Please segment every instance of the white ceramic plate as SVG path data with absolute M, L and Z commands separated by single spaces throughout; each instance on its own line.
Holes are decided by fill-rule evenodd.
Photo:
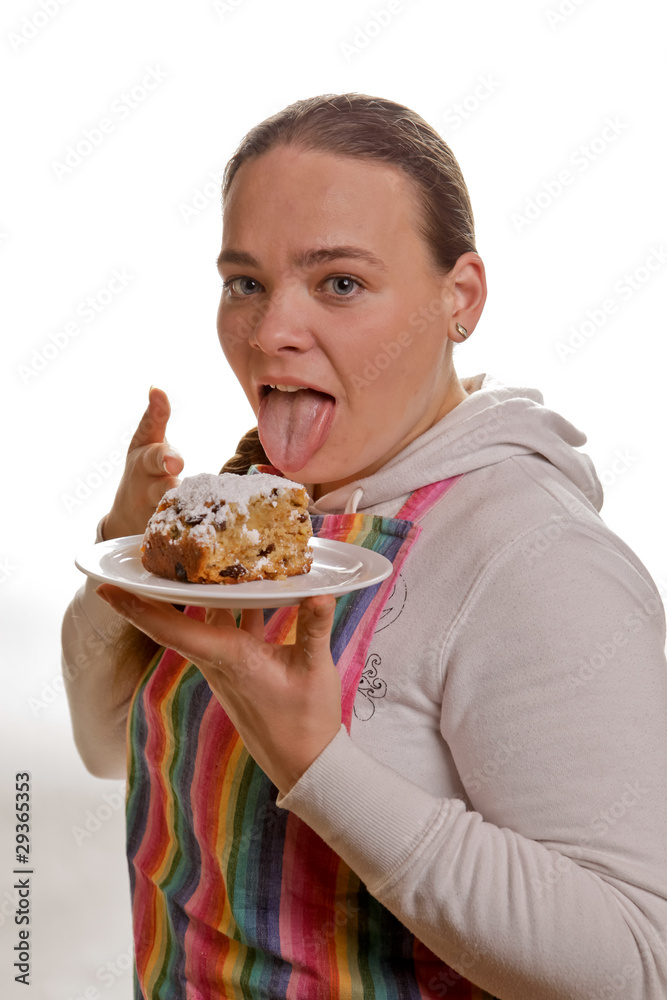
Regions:
M 381 554 L 349 543 L 317 538 L 310 539 L 314 557 L 310 572 L 280 581 L 261 580 L 235 584 L 196 584 L 162 579 L 144 569 L 140 559 L 141 534 L 94 544 L 78 555 L 75 562 L 79 570 L 96 580 L 113 584 L 138 595 L 171 603 L 207 607 L 248 608 L 271 608 L 298 604 L 303 598 L 319 594 L 341 595 L 351 591 L 371 586 L 387 578 L 392 573 L 392 563 Z

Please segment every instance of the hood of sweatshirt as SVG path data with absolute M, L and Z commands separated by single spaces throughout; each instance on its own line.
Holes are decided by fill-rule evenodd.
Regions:
M 602 505 L 603 491 L 590 456 L 574 450 L 586 443 L 586 435 L 558 413 L 544 406 L 543 396 L 537 389 L 506 386 L 493 376 L 484 373 L 460 380 L 469 395 L 436 424 L 416 439 L 371 477 L 357 480 L 323 496 L 309 508 L 314 513 L 350 513 L 402 500 L 419 487 L 494 464 L 516 455 L 539 454 L 564 473 L 599 511 Z

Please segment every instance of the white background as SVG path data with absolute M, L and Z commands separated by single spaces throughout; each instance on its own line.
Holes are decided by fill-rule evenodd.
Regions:
M 32 998 L 130 998 L 130 912 L 122 811 L 123 784 L 90 777 L 76 754 L 60 679 L 59 630 L 63 611 L 82 579 L 72 562 L 109 506 L 121 470 L 117 461 L 155 383 L 169 392 L 174 409 L 169 438 L 186 456 L 185 474 L 217 470 L 254 418 L 227 369 L 214 333 L 219 281 L 213 264 L 220 245 L 220 197 L 213 181 L 249 127 L 300 97 L 351 90 L 394 99 L 419 111 L 451 144 L 469 185 L 489 287 L 488 304 L 474 336 L 456 352 L 459 376 L 489 371 L 510 384 L 537 386 L 551 405 L 588 434 L 587 446 L 605 486 L 604 520 L 635 550 L 666 594 L 664 415 L 665 264 L 641 271 L 652 250 L 666 251 L 664 30 L 656 0 L 571 0 L 457 3 L 435 0 L 402 0 L 379 28 L 387 3 L 239 0 L 176 2 L 5 0 L 0 16 L 2 177 L 0 211 L 1 322 L 5 347 L 1 392 L 4 471 L 0 582 L 4 693 L 0 731 L 0 994 L 26 996 L 13 982 L 13 773 L 29 769 L 33 787 Z M 78 164 L 64 171 L 54 166 L 106 117 L 113 128 Z M 563 357 L 557 350 L 611 297 L 618 308 Z M 126 273 L 127 286 L 106 305 L 102 294 L 115 270 Z M 101 311 L 87 323 L 80 303 L 94 295 Z M 608 118 L 617 123 L 614 141 L 600 140 Z M 554 180 L 566 168 L 573 181 L 559 193 Z M 151 70 L 153 91 L 136 90 Z M 74 321 L 79 332 L 67 340 L 61 332 Z M 536 198 L 532 221 L 517 222 Z

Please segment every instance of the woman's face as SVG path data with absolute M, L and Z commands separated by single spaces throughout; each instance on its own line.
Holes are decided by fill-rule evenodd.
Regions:
M 220 272 L 224 280 L 216 325 L 223 350 L 258 419 L 260 439 L 271 462 L 286 475 L 303 483 L 337 486 L 375 471 L 465 397 L 447 354 L 448 333 L 457 301 L 454 280 L 434 273 L 424 242 L 416 231 L 417 205 L 411 180 L 401 172 L 384 164 L 279 146 L 238 169 L 225 204 Z

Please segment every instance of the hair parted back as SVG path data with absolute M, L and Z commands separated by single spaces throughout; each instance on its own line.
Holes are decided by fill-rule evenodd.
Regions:
M 243 139 L 225 169 L 222 188 L 223 205 L 237 170 L 245 163 L 280 145 L 290 145 L 303 149 L 378 161 L 401 170 L 414 181 L 421 196 L 422 217 L 419 221 L 419 231 L 430 251 L 435 268 L 447 273 L 463 253 L 476 251 L 473 214 L 468 191 L 458 163 L 449 147 L 438 133 L 413 110 L 392 101 L 357 93 L 322 95 L 297 101 L 253 127 Z

